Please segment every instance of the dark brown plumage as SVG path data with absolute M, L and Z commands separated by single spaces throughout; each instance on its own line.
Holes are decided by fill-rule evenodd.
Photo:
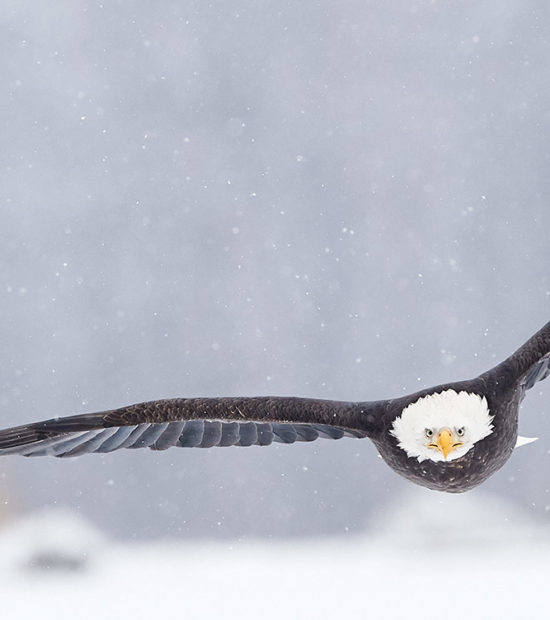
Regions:
M 325 438 L 338 439 L 342 437 L 371 438 L 383 458 L 396 472 L 417 483 L 430 488 L 452 492 L 465 491 L 479 484 L 502 466 L 511 455 L 517 436 L 518 407 L 527 390 L 550 374 L 550 322 L 500 365 L 472 380 L 445 384 L 395 399 L 371 402 L 346 402 L 288 397 L 184 398 L 151 401 L 107 411 L 54 419 L 0 431 L 0 455 L 17 454 L 28 456 L 50 455 L 64 457 L 110 452 L 118 449 L 148 447 L 156 451 L 173 447 L 198 447 L 268 445 L 274 442 L 291 443 Z M 421 461 L 408 455 L 391 432 L 395 421 L 408 405 L 427 395 L 440 393 L 448 390 L 473 394 L 486 398 L 492 418 L 493 432 L 475 444 L 466 454 L 454 460 L 436 462 L 429 459 Z

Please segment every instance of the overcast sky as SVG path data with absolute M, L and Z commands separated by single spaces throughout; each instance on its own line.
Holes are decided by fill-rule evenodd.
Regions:
M 0 11 L 1 122 L 0 179 L 1 426 L 166 397 L 234 395 L 294 395 L 357 400 L 387 398 L 440 382 L 471 377 L 499 362 L 550 319 L 550 86 L 550 7 L 541 0 L 488 2 L 370 1 L 98 2 L 71 0 L 52 3 L 7 0 Z M 121 536 L 273 535 L 356 531 L 412 486 L 389 471 L 367 439 L 265 448 L 125 452 L 72 460 L 5 458 L 0 463 L 7 512 L 54 504 L 68 505 Z M 542 514 L 550 503 L 550 386 L 540 383 L 526 398 L 520 424 L 522 433 L 542 438 L 520 452 L 478 492 L 506 495 Z

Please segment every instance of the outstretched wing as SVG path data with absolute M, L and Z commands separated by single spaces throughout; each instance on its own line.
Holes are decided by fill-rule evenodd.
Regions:
M 550 375 L 550 321 L 529 339 L 516 351 L 499 365 L 480 376 L 483 377 L 498 376 L 500 381 L 507 380 L 515 387 L 519 387 L 521 400 L 525 395 L 526 391 L 530 389 L 538 382 Z
M 19 454 L 26 456 L 50 455 L 60 457 L 78 456 L 89 453 L 105 453 L 124 448 L 148 448 L 162 450 L 172 447 L 198 447 L 268 445 L 273 442 L 292 443 L 299 441 L 312 441 L 320 437 L 338 439 L 345 436 L 361 438 L 369 436 L 369 424 L 374 419 L 365 403 L 361 404 L 298 398 L 258 397 L 254 398 L 217 398 L 160 400 L 137 404 L 114 410 L 53 419 L 0 431 L 0 455 Z
M 522 399 L 526 391 L 532 388 L 537 382 L 545 379 L 550 373 L 550 322 L 535 334 L 509 358 L 510 362 L 517 364 L 521 378 L 520 385 Z
M 531 368 L 523 378 L 521 382 L 522 397 L 526 391 L 531 389 L 538 381 L 541 381 L 550 375 L 550 352 L 537 362 Z

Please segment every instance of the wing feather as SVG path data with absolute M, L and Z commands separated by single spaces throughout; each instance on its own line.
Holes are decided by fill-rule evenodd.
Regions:
M 523 379 L 521 385 L 523 396 L 526 391 L 532 388 L 536 383 L 545 379 L 550 373 L 550 353 L 539 360 L 528 372 Z
M 241 423 L 239 425 L 239 439 L 236 445 L 243 447 L 247 447 L 256 444 L 258 438 L 256 424 L 249 422 Z
M 102 453 L 106 453 L 127 447 L 127 440 L 131 443 L 130 436 L 137 426 L 127 426 L 125 427 L 115 427 L 115 433 L 105 439 L 99 448 L 95 452 Z
M 155 450 L 164 450 L 176 446 L 185 425 L 184 420 L 179 422 L 174 422 L 168 423 L 164 431 L 150 447 Z
M 171 447 L 265 446 L 275 442 L 284 443 L 309 442 L 320 438 L 339 439 L 345 436 L 361 438 L 373 435 L 368 421 L 373 419 L 374 406 L 368 403 L 346 403 L 296 398 L 260 397 L 247 398 L 174 399 L 147 402 L 109 411 L 53 419 L 0 431 L 0 455 L 17 454 L 28 456 L 44 456 L 69 457 L 92 453 L 106 453 L 121 449 L 149 448 L 155 450 L 164 450 Z
M 204 429 L 200 447 L 204 448 L 208 448 L 218 446 L 221 438 L 222 432 L 222 423 L 219 421 L 204 421 Z
M 222 447 L 235 445 L 239 442 L 240 436 L 240 426 L 238 422 L 227 422 L 222 425 L 222 434 L 218 445 Z
M 197 447 L 201 443 L 204 431 L 204 420 L 193 420 L 186 422 L 177 444 L 180 447 Z
M 336 432 L 334 428 L 301 424 L 270 424 L 249 422 L 245 423 L 217 421 L 192 420 L 185 422 L 161 423 L 103 429 L 65 434 L 59 437 L 40 440 L 31 444 L 0 449 L 0 455 L 15 454 L 26 456 L 39 456 L 74 457 L 92 453 L 106 453 L 125 448 L 132 449 L 147 447 L 154 450 L 164 450 L 170 447 L 190 447 L 259 446 L 269 445 L 274 441 L 280 443 L 310 442 L 319 438 L 338 439 L 344 436 L 365 437 L 365 434 Z
M 525 395 L 526 391 L 530 389 L 539 381 L 543 380 L 550 375 L 550 322 L 548 322 L 511 355 L 495 367 L 479 376 L 484 379 L 498 378 L 499 386 L 502 387 L 503 381 L 508 381 L 513 388 L 519 387 L 521 400 Z
M 272 425 L 273 432 L 274 436 L 274 441 L 284 443 L 293 443 L 297 440 L 297 435 L 296 431 L 292 425 L 288 424 L 281 424 L 277 423 Z
M 158 423 L 160 424 L 142 425 L 138 426 L 134 434 L 132 443 L 126 446 L 127 447 L 132 449 L 150 447 L 153 445 L 166 429 L 169 423 Z
M 78 449 L 84 446 L 88 446 L 80 452 L 83 454 L 94 449 L 98 442 L 91 443 L 97 436 L 101 434 L 102 430 L 88 431 L 73 434 L 68 436 L 66 435 L 27 446 L 28 450 L 26 451 L 25 456 L 42 456 L 46 455 L 57 456 L 64 456 L 71 453 L 74 449 L 74 456 L 78 456 Z
M 266 446 L 271 445 L 273 441 L 273 437 L 272 426 L 270 423 L 256 423 L 257 431 L 257 437 L 258 445 L 262 446 Z
M 74 439 L 69 439 L 64 442 L 59 442 L 53 446 L 53 450 L 54 456 L 65 457 L 75 457 L 94 452 L 98 449 L 105 440 L 104 434 L 105 430 L 100 431 L 89 431 Z

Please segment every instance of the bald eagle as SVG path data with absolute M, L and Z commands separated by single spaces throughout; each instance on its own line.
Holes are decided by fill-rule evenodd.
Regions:
M 449 492 L 463 492 L 478 485 L 504 465 L 518 442 L 518 408 L 527 390 L 550 374 L 550 321 L 505 361 L 474 379 L 441 385 L 389 400 L 349 402 L 291 397 L 238 397 L 165 399 L 141 403 L 106 411 L 53 419 L 11 428 L 0 431 L 0 455 L 8 455 L 72 457 L 90 453 L 105 453 L 124 448 L 148 448 L 162 450 L 172 447 L 195 447 L 268 445 L 273 442 L 292 443 L 320 438 L 338 439 L 343 437 L 370 438 L 389 467 L 409 480 L 432 489 Z

